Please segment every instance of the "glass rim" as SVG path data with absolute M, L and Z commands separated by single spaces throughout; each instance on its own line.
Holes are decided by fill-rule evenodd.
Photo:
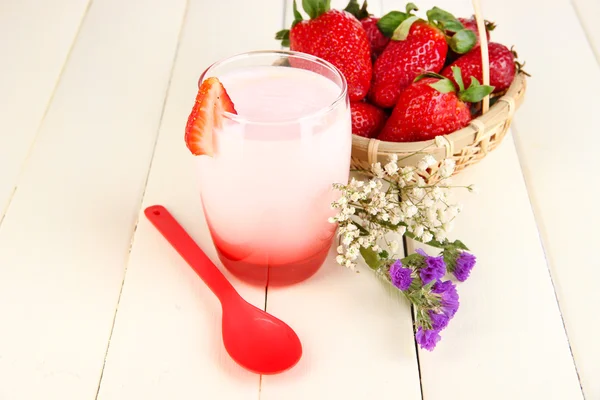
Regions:
M 348 89 L 347 82 L 340 70 L 331 63 L 321 58 L 302 52 L 287 50 L 256 50 L 236 54 L 222 59 L 211 64 L 201 73 L 198 83 L 199 87 L 205 79 L 213 75 L 208 74 L 215 69 L 229 63 L 237 61 L 246 58 L 268 55 L 276 55 L 300 58 L 313 63 L 322 65 L 328 69 L 339 78 L 341 83 L 340 92 L 338 96 L 331 104 L 318 110 L 296 118 L 274 121 L 260 121 L 249 119 L 227 111 L 223 111 L 223 116 L 228 119 L 240 123 L 252 125 L 284 125 L 293 123 L 297 123 L 324 115 L 334 110 L 341 102 L 346 100 Z

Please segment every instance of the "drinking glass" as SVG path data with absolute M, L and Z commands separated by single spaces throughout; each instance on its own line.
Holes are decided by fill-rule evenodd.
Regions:
M 238 113 L 222 112 L 223 124 L 214 134 L 215 155 L 196 157 L 203 211 L 218 255 L 224 266 L 240 279 L 256 285 L 289 285 L 307 279 L 321 267 L 330 249 L 336 228 L 328 219 L 335 213 L 331 206 L 336 197 L 333 183 L 347 183 L 349 175 L 351 147 L 351 116 L 346 81 L 338 69 L 328 62 L 307 54 L 289 51 L 256 51 L 233 56 L 212 65 L 200 76 L 199 84 L 208 77 L 216 77 L 222 82 Z

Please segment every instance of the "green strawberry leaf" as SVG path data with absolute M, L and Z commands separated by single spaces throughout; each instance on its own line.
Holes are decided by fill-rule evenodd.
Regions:
M 361 247 L 359 251 L 361 255 L 366 263 L 370 268 L 375 270 L 379 268 L 382 264 L 381 260 L 379 256 L 375 251 L 370 248 Z
M 462 29 L 452 36 L 449 42 L 449 45 L 453 51 L 459 54 L 464 54 L 471 50 L 477 41 L 477 37 L 474 32 L 468 29 Z
M 283 29 L 285 30 L 281 30 L 276 33 L 275 38 L 277 40 L 281 40 L 282 42 L 282 46 L 285 47 L 290 47 L 289 38 L 290 31 L 287 29 Z
M 293 3 L 293 10 L 294 20 L 292 24 L 292 28 L 293 27 L 298 23 L 303 20 L 302 14 L 298 11 L 297 6 L 296 0 L 294 0 Z
M 399 26 L 408 16 L 406 13 L 397 11 L 391 11 L 380 18 L 377 23 L 379 30 L 386 36 L 391 38 L 394 32 Z
M 406 4 L 406 14 L 411 14 L 412 11 L 418 11 L 418 8 L 414 3 L 410 2 Z
M 456 90 L 455 86 L 451 80 L 447 78 L 443 78 L 434 83 L 429 84 L 429 86 L 441 93 L 446 93 L 455 92 Z
M 392 40 L 400 41 L 405 40 L 408 36 L 412 25 L 415 21 L 419 20 L 419 16 L 411 16 L 404 20 L 393 33 L 391 37 Z
M 451 68 L 452 70 L 454 79 L 458 86 L 460 91 L 464 91 L 465 89 L 461 71 L 460 67 L 456 66 L 452 66 Z
M 318 17 L 322 14 L 330 10 L 330 0 L 302 0 L 302 4 L 305 12 L 306 12 L 312 20 Z
M 493 92 L 494 88 L 493 86 L 481 85 L 476 78 L 472 76 L 471 81 L 469 88 L 463 91 L 460 91 L 458 97 L 465 102 L 474 103 L 481 101 L 483 98 Z
M 358 1 L 359 0 L 350 0 L 348 4 L 344 10 L 355 16 L 358 20 L 361 20 L 370 16 L 369 12 L 367 10 L 367 1 L 365 0 L 363 3 L 362 7 L 359 6 Z
M 451 20 L 442 23 L 444 29 L 451 32 L 457 32 L 462 30 L 465 29 L 461 22 L 457 20 Z
M 462 27 L 462 25 L 455 16 L 448 12 L 436 6 L 426 12 L 427 17 L 430 23 L 437 22 L 441 23 L 452 22 L 458 22 Z

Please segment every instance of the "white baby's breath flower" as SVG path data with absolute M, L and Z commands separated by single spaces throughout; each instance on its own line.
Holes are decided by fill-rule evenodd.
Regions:
M 442 165 L 439 170 L 441 175 L 443 178 L 447 178 L 451 176 L 454 172 L 455 166 L 455 161 L 452 159 L 445 159 L 442 164 Z
M 417 187 L 413 189 L 412 190 L 412 196 L 417 197 L 415 198 L 420 199 L 424 197 L 425 195 L 425 190 L 422 188 Z
M 442 230 L 438 230 L 435 235 L 435 239 L 438 241 L 443 242 L 446 238 L 446 233 Z
M 347 246 L 352 242 L 354 236 L 347 234 L 343 236 L 342 243 Z
M 345 250 L 343 246 L 342 247 L 341 245 L 337 247 L 337 253 L 339 254 L 343 254 Z
M 329 223 L 336 223 L 337 221 L 338 220 L 334 217 L 329 217 L 328 220 Z
M 361 194 L 359 192 L 355 192 L 350 195 L 350 199 L 352 202 L 356 202 L 360 200 L 361 198 Z
M 378 245 L 376 244 L 372 246 L 371 249 L 376 252 L 380 252 L 381 251 L 381 247 Z
M 354 264 L 351 260 L 347 259 L 349 260 L 346 260 L 344 265 L 348 268 L 352 270 L 354 270 L 355 266 L 355 262 Z
M 406 227 L 404 226 L 399 226 L 397 230 L 398 234 L 402 236 L 406 233 Z
M 389 246 L 391 251 L 394 253 L 399 249 L 399 245 L 398 241 L 392 240 L 394 241 L 390 241 Z
M 398 159 L 398 155 L 396 154 L 390 154 L 388 158 L 390 162 L 397 163 Z
M 419 238 L 423 235 L 424 231 L 424 227 L 422 225 L 418 225 L 413 228 L 413 232 L 416 237 Z
M 397 173 L 399 169 L 397 163 L 395 162 L 390 161 L 388 164 L 386 164 L 384 168 L 388 175 L 392 176 L 396 174 Z
M 346 255 L 347 259 L 351 260 L 353 261 L 357 259 L 359 254 L 359 250 L 357 249 L 358 248 L 352 247 L 347 250 Z
M 336 257 L 336 262 L 341 265 L 344 266 L 344 265 L 346 261 L 345 257 L 343 255 L 339 255 L 337 256 Z
M 424 232 L 422 236 L 422 240 L 425 244 L 433 239 L 433 235 L 429 232 Z
M 411 205 L 406 208 L 405 213 L 406 217 L 410 218 L 414 216 L 418 213 L 418 209 L 415 205 Z
M 390 222 L 394 225 L 396 225 L 400 223 L 401 221 L 401 217 L 398 215 L 393 215 L 390 220 Z
M 373 164 L 371 169 L 373 173 L 377 178 L 381 178 L 384 176 L 384 172 L 383 170 L 380 162 L 378 162 Z
M 418 162 L 417 167 L 420 171 L 425 171 L 430 167 L 436 164 L 436 159 L 431 155 L 426 155 L 423 159 Z

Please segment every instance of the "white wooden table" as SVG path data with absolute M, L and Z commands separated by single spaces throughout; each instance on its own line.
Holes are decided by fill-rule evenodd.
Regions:
M 0 357 L 0 400 L 233 399 L 291 400 L 298 399 L 600 399 L 599 286 L 600 281 L 598 184 L 600 132 L 596 122 L 600 104 L 600 31 L 595 17 L 600 15 L 599 0 L 483 0 L 484 16 L 499 23 L 492 40 L 515 44 L 531 75 L 526 101 L 515 117 L 511 136 L 479 165 L 462 173 L 456 180 L 481 186 L 479 196 L 464 195 L 465 210 L 454 232 L 476 252 L 479 262 L 469 281 L 460 285 L 461 307 L 434 353 L 415 349 L 408 305 L 366 270 L 358 275 L 335 265 L 333 256 L 311 280 L 287 289 L 258 290 L 231 278 L 243 296 L 292 324 L 302 339 L 305 353 L 297 367 L 281 375 L 260 377 L 244 370 L 229 359 L 220 342 L 220 307 L 210 292 L 143 217 L 143 207 L 159 203 L 168 207 L 213 259 L 217 261 L 199 205 L 193 162 L 183 143 L 183 131 L 200 72 L 212 61 L 243 51 L 278 47 L 273 34 L 292 20 L 291 1 L 193 0 L 0 0 Z M 459 15 L 472 14 L 470 0 L 437 1 L 438 5 Z M 369 7 L 373 13 L 404 8 L 404 1 L 372 0 Z M 416 3 L 424 10 L 437 2 L 422 0 Z

